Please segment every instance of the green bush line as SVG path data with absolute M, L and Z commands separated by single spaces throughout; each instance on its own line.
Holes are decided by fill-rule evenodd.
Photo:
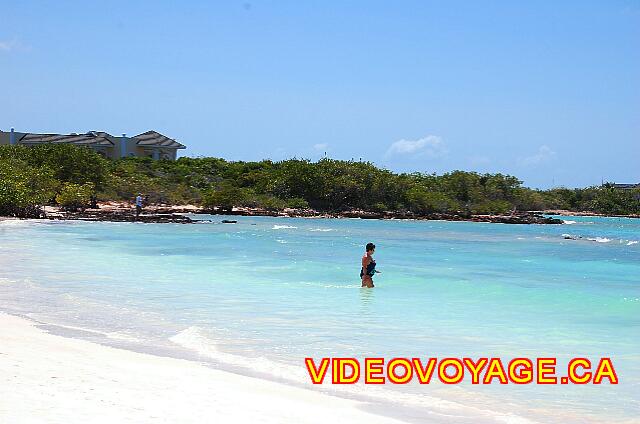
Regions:
M 617 215 L 640 214 L 640 190 L 617 190 L 609 184 L 585 188 L 559 188 L 539 190 L 524 187 L 519 179 L 510 175 L 455 171 L 440 175 L 425 173 L 396 173 L 376 167 L 373 163 L 325 159 L 315 162 L 295 158 L 283 161 L 233 162 L 218 158 L 180 158 L 175 161 L 154 161 L 149 158 L 127 158 L 109 161 L 86 147 L 50 144 L 35 147 L 15 146 L 0 146 L 0 215 L 26 217 L 40 216 L 42 204 L 58 204 L 69 210 L 84 208 L 92 197 L 101 200 L 130 200 L 138 193 L 145 193 L 150 202 L 172 204 L 198 204 L 208 208 L 217 207 L 228 209 L 234 206 L 258 207 L 270 210 L 280 210 L 284 208 L 310 208 L 326 212 L 337 212 L 356 209 L 368 211 L 409 211 L 417 214 L 440 213 L 478 214 L 505 213 L 515 209 L 521 210 L 563 209 Z

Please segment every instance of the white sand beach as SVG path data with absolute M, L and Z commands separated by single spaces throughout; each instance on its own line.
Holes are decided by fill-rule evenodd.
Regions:
M 205 422 L 304 423 L 399 423 L 399 421 L 365 412 L 359 402 L 337 398 L 312 391 L 230 373 L 209 368 L 194 362 L 137 353 L 108 347 L 80 340 L 52 335 L 38 328 L 28 320 L 0 313 L 0 423 L 16 424 L 29 423 L 201 423 Z

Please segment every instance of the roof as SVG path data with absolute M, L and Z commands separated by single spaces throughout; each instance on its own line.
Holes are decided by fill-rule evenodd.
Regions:
M 49 134 L 27 133 L 18 139 L 18 143 L 27 144 L 54 143 L 60 143 L 82 145 L 115 146 L 114 141 L 120 137 L 115 137 L 108 133 L 99 131 L 90 131 L 83 134 Z M 151 130 L 129 138 L 135 141 L 137 145 L 144 147 L 155 147 L 179 149 L 186 149 L 184 145 L 155 131 Z
M 53 134 L 45 134 L 27 133 L 19 139 L 20 143 L 34 144 L 45 143 L 60 143 L 80 145 L 97 145 L 112 146 L 115 144 L 109 139 L 112 137 L 109 133 L 92 131 L 85 134 L 71 134 L 67 135 Z
M 133 137 L 133 138 L 138 140 L 137 145 L 142 146 L 149 146 L 182 149 L 187 148 L 184 145 L 155 131 L 152 130 L 139 134 Z
M 615 184 L 616 183 L 612 184 L 613 189 L 614 188 L 623 189 L 631 189 L 640 188 L 640 183 L 636 184 Z

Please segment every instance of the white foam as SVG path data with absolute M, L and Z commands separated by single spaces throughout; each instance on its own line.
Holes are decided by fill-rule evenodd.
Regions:
M 330 378 L 326 378 L 321 388 L 330 393 L 363 396 L 373 400 L 402 403 L 409 406 L 427 409 L 436 416 L 448 416 L 452 413 L 464 416 L 489 418 L 508 423 L 531 423 L 534 422 L 512 414 L 505 414 L 469 406 L 453 401 L 446 400 L 422 394 L 418 395 L 389 390 L 381 387 L 366 387 L 362 384 L 340 386 L 330 384 Z M 272 376 L 298 385 L 309 381 L 309 376 L 303 365 L 295 366 L 275 362 L 263 357 L 247 357 L 224 352 L 218 349 L 214 341 L 207 336 L 207 331 L 197 326 L 191 326 L 168 339 L 178 345 L 207 357 L 226 364 L 247 369 L 251 371 Z
M 168 339 L 172 342 L 207 357 L 227 364 L 244 368 L 262 373 L 266 373 L 275 377 L 298 382 L 305 381 L 308 377 L 306 371 L 302 368 L 274 362 L 262 357 L 252 358 L 228 353 L 220 351 L 213 340 L 208 337 L 205 330 L 196 326 L 191 326 Z
M 108 338 L 116 340 L 119 340 L 131 342 L 140 342 L 140 339 L 138 337 L 134 336 L 127 332 L 123 332 L 115 331 L 113 332 L 109 332 L 105 334 Z
M 638 244 L 638 241 L 627 241 L 629 242 L 625 245 L 629 246 L 633 245 Z
M 348 289 L 352 289 L 356 288 L 358 289 L 362 288 L 360 284 L 347 284 L 343 285 L 327 283 L 305 282 L 301 282 L 300 284 L 317 287 L 326 288 Z
M 32 220 L 14 219 L 8 218 L 10 219 L 0 219 L 0 226 L 12 227 L 17 226 L 26 226 L 30 224 L 34 224 Z
M 313 228 L 315 229 L 311 229 L 308 231 L 315 232 L 327 232 L 334 231 L 333 229 L 327 228 Z
M 600 243 L 607 243 L 612 241 L 613 240 L 605 237 L 596 237 L 594 238 L 587 238 L 587 240 L 592 241 L 594 241 Z
M 568 220 L 563 220 L 563 223 L 566 224 L 570 225 L 578 223 L 576 222 L 578 221 Z
M 296 226 L 282 225 L 275 225 L 271 228 L 274 230 L 285 229 L 297 229 L 297 227 Z

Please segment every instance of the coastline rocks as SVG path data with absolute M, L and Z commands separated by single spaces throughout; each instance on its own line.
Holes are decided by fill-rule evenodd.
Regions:
M 338 212 L 323 213 L 310 209 L 285 209 L 281 211 L 276 211 L 257 208 L 238 207 L 231 210 L 221 209 L 204 209 L 191 205 L 183 206 L 151 205 L 144 208 L 143 213 L 137 217 L 131 206 L 126 204 L 106 204 L 97 209 L 90 209 L 80 212 L 65 212 L 51 208 L 47 214 L 49 219 L 126 222 L 163 223 L 181 223 L 204 222 L 200 220 L 192 220 L 183 213 L 241 216 L 303 217 L 308 218 L 394 219 L 435 220 L 481 222 L 511 224 L 563 224 L 563 220 L 555 218 L 546 217 L 539 212 L 520 212 L 507 215 L 473 215 L 461 212 L 455 213 L 433 213 L 420 215 L 407 211 L 396 211 L 376 212 L 360 210 L 350 210 Z M 224 219 L 222 223 L 236 223 L 231 219 Z
M 517 215 L 501 216 L 503 215 L 483 217 L 485 216 L 475 216 L 470 219 L 473 221 L 512 224 L 564 224 L 563 220 L 555 218 L 546 217 L 536 214 L 520 214 L 522 215 Z
M 142 214 L 136 217 L 135 213 L 129 212 L 114 211 L 100 212 L 93 211 L 89 212 L 86 212 L 61 214 L 56 216 L 50 216 L 49 219 L 75 220 L 90 221 L 128 222 L 155 223 L 191 223 L 195 221 L 186 216 L 174 213 Z
M 538 213 L 526 212 L 508 215 L 470 215 L 464 214 L 434 213 L 423 215 L 417 215 L 410 212 L 388 212 L 382 213 L 359 211 L 341 212 L 338 217 L 370 219 L 401 219 L 434 220 L 461 221 L 513 224 L 564 224 L 563 220 L 555 218 L 546 217 Z
M 356 210 L 351 211 L 346 211 L 337 214 L 341 217 L 348 218 L 373 219 L 383 219 L 389 217 L 384 213 L 375 212 L 371 212 Z

